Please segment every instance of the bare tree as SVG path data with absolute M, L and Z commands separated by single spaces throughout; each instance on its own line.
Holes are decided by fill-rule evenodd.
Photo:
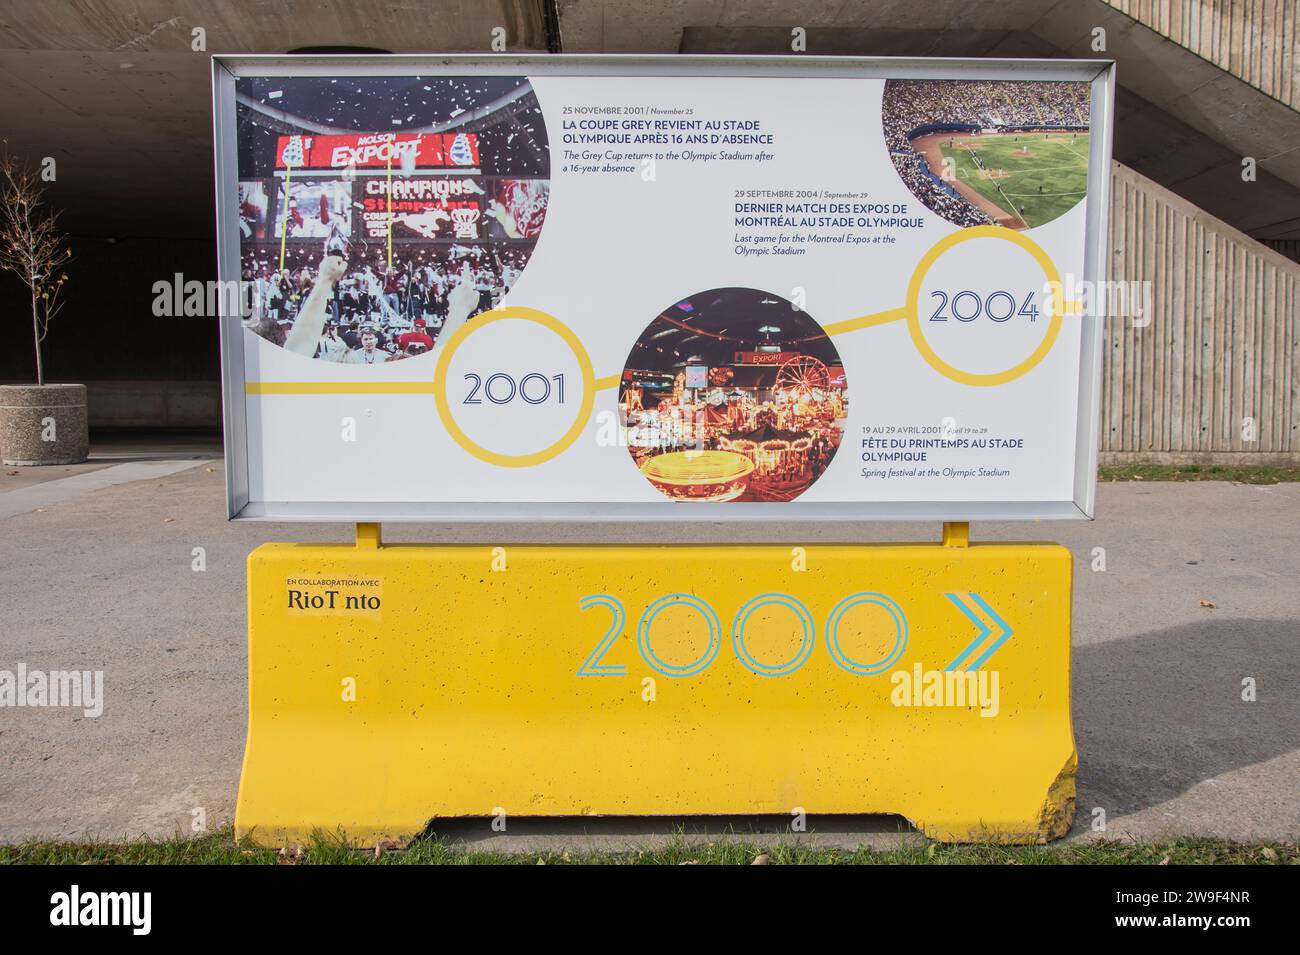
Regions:
M 72 254 L 65 236 L 58 230 L 58 213 L 44 206 L 44 187 L 38 173 L 9 154 L 7 140 L 0 153 L 0 270 L 13 272 L 25 283 L 30 293 L 37 378 L 37 385 L 44 385 L 41 344 L 47 334 L 49 323 L 61 310 L 60 292 L 68 277 L 64 269 Z

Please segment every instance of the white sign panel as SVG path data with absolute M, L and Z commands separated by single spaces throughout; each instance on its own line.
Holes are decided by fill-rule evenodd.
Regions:
M 214 68 L 221 278 L 246 283 L 248 312 L 222 319 L 231 517 L 295 519 L 771 519 L 1091 517 L 1094 480 L 1101 318 L 1095 313 L 1104 257 L 1113 73 L 1104 62 L 695 58 L 218 57 Z

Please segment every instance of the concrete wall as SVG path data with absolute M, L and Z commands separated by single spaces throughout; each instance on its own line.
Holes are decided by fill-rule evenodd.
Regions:
M 1148 325 L 1129 318 L 1110 318 L 1106 334 L 1101 439 L 1102 461 L 1149 461 L 1167 463 L 1300 463 L 1300 266 L 1129 169 L 1115 163 L 1113 181 L 1111 279 L 1152 283 L 1153 314 Z M 1253 419 L 1253 439 L 1246 418 Z
M 89 423 L 92 428 L 121 427 L 167 428 L 184 429 L 221 427 L 221 392 L 219 381 L 93 381 L 87 382 Z
M 51 324 L 42 349 L 48 381 L 87 384 L 90 427 L 220 428 L 219 350 L 216 319 L 155 316 L 153 283 L 181 274 L 186 281 L 215 279 L 215 248 L 211 239 L 76 237 L 74 241 L 64 308 Z M 6 348 L 0 350 L 0 383 L 31 383 L 35 368 L 26 288 L 8 274 L 0 276 L 0 314 L 7 318 Z
M 1300 8 L 1294 0 L 1102 0 L 1107 4 L 1274 98 L 1294 108 L 1300 109 Z
M 219 368 L 216 319 L 154 315 L 156 281 L 172 282 L 178 272 L 186 280 L 206 281 L 217 277 L 213 228 L 204 239 L 132 237 L 74 237 L 71 242 L 73 256 L 68 265 L 63 308 L 50 325 L 42 350 L 47 380 L 58 382 L 169 380 L 217 380 Z M 0 274 L 0 315 L 6 335 L 0 353 L 0 380 L 19 382 L 34 381 L 35 365 L 28 292 L 18 279 L 7 273 Z
M 220 383 L 214 379 L 209 381 L 125 380 L 95 380 L 76 382 L 87 387 L 88 423 L 92 429 L 118 428 L 159 429 L 216 429 L 222 427 Z M 30 380 L 0 381 L 0 384 L 31 384 Z

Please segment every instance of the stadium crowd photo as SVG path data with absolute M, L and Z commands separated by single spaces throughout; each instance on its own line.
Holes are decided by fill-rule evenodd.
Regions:
M 895 168 L 908 189 L 937 215 L 961 227 L 996 224 L 1018 229 L 1034 227 L 1067 211 L 1086 193 L 1087 147 L 1090 110 L 1089 85 L 1081 82 L 1039 81 L 892 80 L 886 82 L 882 105 L 883 134 Z
M 545 125 L 531 85 L 524 77 L 376 77 L 351 79 L 345 88 L 317 77 L 267 78 L 241 78 L 239 200 L 241 279 L 252 289 L 245 327 L 266 341 L 304 357 L 344 364 L 376 364 L 424 355 L 466 321 L 500 305 L 528 264 L 541 232 L 549 198 L 549 155 Z
M 382 249 L 376 249 L 371 257 L 351 257 L 337 244 L 329 251 L 300 249 L 280 268 L 273 257 L 248 248 L 243 255 L 243 274 L 252 287 L 252 310 L 246 325 L 262 338 L 303 355 L 333 362 L 370 364 L 416 356 L 432 350 L 437 339 L 465 321 L 499 305 L 526 265 L 529 250 L 501 245 L 470 248 L 453 246 L 447 251 L 423 245 L 403 250 L 411 257 L 388 266 Z M 309 303 L 318 304 L 320 331 L 314 342 L 292 335 L 301 320 L 312 321 Z M 336 279 L 331 277 L 339 261 L 344 264 Z

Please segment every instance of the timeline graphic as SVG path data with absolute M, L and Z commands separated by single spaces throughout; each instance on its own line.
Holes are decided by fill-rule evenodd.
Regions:
M 619 386 L 620 374 L 597 377 L 590 356 L 578 335 L 559 318 L 526 306 L 504 305 L 459 326 L 437 350 L 437 361 L 431 381 L 249 381 L 244 388 L 249 395 L 266 396 L 314 394 L 432 394 L 439 420 L 456 443 L 475 458 L 500 467 L 527 468 L 551 460 L 570 448 L 586 427 L 592 413 L 596 393 Z M 832 337 L 897 322 L 905 322 L 916 350 L 937 373 L 960 384 L 976 387 L 996 387 L 1022 378 L 1043 361 L 1059 337 L 1066 315 L 1079 313 L 1081 303 L 1066 299 L 1060 272 L 1046 251 L 1026 234 L 999 226 L 986 225 L 957 230 L 933 245 L 919 261 L 908 283 L 905 303 L 897 308 L 827 324 L 823 330 Z M 560 437 L 541 449 L 523 453 L 503 453 L 485 446 L 457 416 L 457 403 L 450 394 L 450 371 L 457 356 L 473 343 L 474 337 L 498 323 L 511 320 L 531 323 L 552 334 L 577 372 L 572 382 L 540 370 L 529 375 L 558 387 L 547 389 L 547 397 L 533 402 L 513 378 L 508 383 L 510 396 L 537 405 L 552 399 L 575 407 L 574 417 Z M 970 326 L 983 317 L 990 325 L 1006 325 L 1017 319 L 1036 330 L 1032 350 L 1005 367 L 987 371 L 961 368 L 953 362 L 951 346 L 937 341 L 949 333 L 934 328 L 942 323 L 952 330 Z M 963 289 L 952 291 L 935 286 L 943 257 L 955 249 L 1004 242 L 1042 274 L 1021 274 L 985 296 Z M 927 311 L 922 304 L 935 305 L 932 295 L 949 306 Z M 973 312 L 962 302 L 976 300 L 980 307 Z M 1045 309 L 1036 304 L 1038 295 L 1046 299 Z M 488 403 L 501 403 L 489 390 Z M 478 375 L 480 385 L 494 373 Z M 541 386 L 533 385 L 534 398 Z

